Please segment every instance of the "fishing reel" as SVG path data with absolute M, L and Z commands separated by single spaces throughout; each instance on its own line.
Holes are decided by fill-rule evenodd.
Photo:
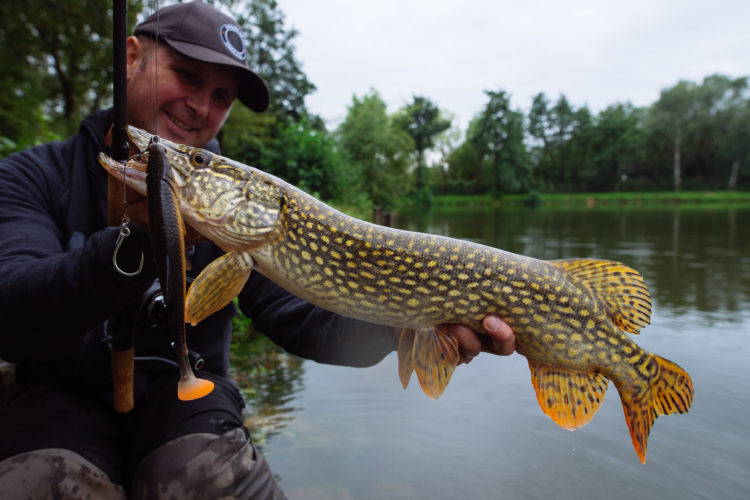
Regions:
M 130 318 L 139 326 L 145 328 L 151 328 L 163 325 L 167 325 L 167 314 L 166 305 L 160 284 L 158 280 L 154 280 L 150 287 L 141 297 L 130 310 Z
M 168 333 L 168 318 L 166 304 L 162 290 L 157 278 L 128 311 L 128 315 L 130 320 L 134 326 L 140 329 L 158 329 Z M 202 356 L 193 350 L 189 350 L 188 355 L 192 366 L 194 370 L 198 371 L 204 366 L 205 362 Z M 187 277 L 188 286 L 193 280 L 193 278 Z M 170 347 L 174 349 L 174 343 L 170 338 Z

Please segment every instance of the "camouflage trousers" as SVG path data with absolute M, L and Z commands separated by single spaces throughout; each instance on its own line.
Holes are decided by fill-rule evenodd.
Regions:
M 111 403 L 90 388 L 43 384 L 25 385 L 12 393 L 5 408 L 0 411 L 0 498 L 96 498 L 166 498 L 189 499 L 248 498 L 266 499 L 285 498 L 262 455 L 254 448 L 242 419 L 243 400 L 237 388 L 228 378 L 203 372 L 202 376 L 214 380 L 215 388 L 208 396 L 189 402 L 178 401 L 176 395 L 176 378 L 172 372 L 165 376 L 136 373 L 136 408 L 125 414 L 114 414 Z
M 245 498 L 250 499 L 282 499 L 286 497 L 276 483 L 263 456 L 253 448 L 242 429 L 234 429 L 220 436 L 204 433 L 184 436 L 164 444 L 146 457 L 136 470 L 130 494 L 130 498 L 149 499 L 165 498 L 192 499 Z M 129 498 L 124 488 L 111 482 L 107 474 L 85 458 L 71 450 L 59 449 L 41 449 L 20 454 L 0 462 L 0 498 L 65 499 L 94 499 L 109 500 Z

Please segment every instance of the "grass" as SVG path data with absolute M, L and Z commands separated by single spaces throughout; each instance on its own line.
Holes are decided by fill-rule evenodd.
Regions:
M 574 208 L 640 207 L 649 208 L 672 206 L 693 206 L 697 207 L 706 206 L 716 207 L 723 206 L 750 206 L 750 192 L 738 191 L 683 191 L 679 192 L 623 192 L 601 193 L 554 193 L 533 195 L 538 206 L 549 208 L 565 207 Z M 457 195 L 435 196 L 432 203 L 435 208 L 484 207 L 500 206 L 505 207 L 521 207 L 527 205 L 531 195 L 525 194 L 504 195 L 501 199 L 495 199 L 489 196 L 465 196 Z

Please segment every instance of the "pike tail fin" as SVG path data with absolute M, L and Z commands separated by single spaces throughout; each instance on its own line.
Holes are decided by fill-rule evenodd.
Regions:
M 439 327 L 432 327 L 414 330 L 402 330 L 397 351 L 399 362 L 399 376 L 403 387 L 407 388 L 412 371 L 416 371 L 417 376 L 424 393 L 433 399 L 437 399 L 445 390 L 459 361 L 459 355 L 458 344 L 454 337 L 441 331 Z
M 618 387 L 627 424 L 630 432 L 633 445 L 641 463 L 645 463 L 646 457 L 647 440 L 651 428 L 657 416 L 679 413 L 687 413 L 692 403 L 694 392 L 693 385 L 690 377 L 679 365 L 651 353 L 651 360 L 645 365 L 651 376 L 651 382 L 645 391 L 638 391 L 633 387 Z

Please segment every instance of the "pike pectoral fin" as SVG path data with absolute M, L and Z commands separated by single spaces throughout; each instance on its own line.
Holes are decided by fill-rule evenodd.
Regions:
M 529 360 L 532 381 L 539 404 L 545 414 L 562 427 L 572 431 L 581 427 L 591 420 L 602 404 L 609 379 L 601 373 L 574 371 L 552 367 Z
M 253 266 L 252 257 L 246 253 L 230 252 L 208 264 L 191 285 L 187 295 L 186 304 L 186 314 L 185 321 L 195 326 L 202 320 L 227 305 L 241 290 L 248 278 Z
M 399 366 L 399 376 L 403 386 L 407 387 L 412 371 L 416 371 L 417 376 L 424 393 L 433 399 L 437 399 L 444 391 L 459 361 L 458 343 L 452 336 L 441 331 L 440 327 L 421 328 L 416 330 L 402 330 L 398 348 Z
M 619 262 L 593 259 L 568 259 L 548 261 L 553 265 L 564 271 L 573 279 L 579 282 L 591 290 L 603 303 L 611 320 L 623 331 L 637 335 L 642 328 L 650 323 L 651 303 L 649 291 L 641 275 L 633 269 Z
M 651 427 L 658 416 L 679 413 L 687 413 L 692 403 L 694 392 L 693 386 L 690 376 L 680 367 L 674 363 L 657 355 L 651 354 L 651 360 L 646 365 L 652 373 L 651 382 L 645 391 L 637 385 L 618 387 L 627 424 L 630 432 L 633 445 L 641 462 L 645 464 L 646 458 L 647 442 Z

